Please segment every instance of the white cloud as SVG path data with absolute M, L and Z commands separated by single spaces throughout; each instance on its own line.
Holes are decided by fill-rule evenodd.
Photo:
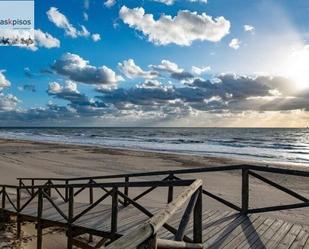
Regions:
M 81 31 L 78 32 L 78 34 L 79 36 L 88 37 L 90 36 L 90 33 L 84 25 L 81 25 Z
M 20 101 L 17 97 L 11 94 L 5 95 L 2 93 L 0 93 L 0 111 L 10 111 L 15 110 L 17 105 Z
M 80 30 L 77 30 L 70 22 L 67 17 L 56 8 L 55 7 L 51 7 L 47 12 L 48 19 L 53 23 L 59 28 L 64 29 L 66 35 L 67 35 L 72 38 L 83 37 L 87 37 L 91 36 L 91 34 L 84 25 L 80 25 Z M 84 14 L 84 18 L 88 20 L 88 16 L 85 12 Z
M 151 65 L 149 66 L 155 70 L 162 71 L 164 71 L 170 73 L 180 73 L 184 71 L 184 69 L 180 68 L 179 67 L 177 64 L 168 60 L 163 60 L 162 59 L 161 64 L 157 65 Z
M 95 33 L 94 35 L 93 33 L 91 37 L 94 42 L 97 42 L 101 40 L 101 38 L 100 34 Z
M 4 74 L 5 70 L 0 70 L 0 91 L 5 88 L 10 87 L 11 84 L 9 80 L 7 80 Z
M 154 1 L 162 3 L 168 5 L 173 5 L 175 1 L 173 0 L 154 0 Z
M 253 34 L 255 31 L 255 27 L 254 27 L 250 25 L 244 25 L 244 30 L 245 32 L 249 32 Z
M 209 66 L 204 67 L 200 67 L 192 66 L 191 71 L 195 74 L 197 75 L 201 75 L 205 73 L 210 71 L 211 69 L 211 67 Z
M 240 48 L 241 41 L 239 39 L 235 38 L 234 38 L 230 41 L 229 46 L 231 48 L 232 48 L 236 50 Z
M 216 42 L 220 41 L 223 37 L 229 33 L 230 27 L 230 22 L 223 17 L 212 18 L 205 13 L 199 14 L 196 12 L 191 12 L 187 10 L 180 10 L 177 15 L 173 17 L 168 15 L 163 14 L 158 20 L 155 20 L 152 14 L 145 14 L 143 7 L 131 9 L 124 6 L 120 10 L 119 14 L 124 23 L 128 24 L 130 27 L 140 31 L 147 36 L 149 41 L 154 43 L 157 45 L 162 45 L 175 44 L 183 46 L 190 46 L 194 40 Z
M 78 55 L 69 53 L 64 53 L 60 59 L 56 60 L 52 66 L 56 73 L 65 76 L 69 77 L 71 80 L 87 84 L 93 84 L 100 85 L 107 84 L 105 85 L 112 84 L 110 85 L 116 84 L 123 79 L 122 77 L 117 75 L 114 71 L 109 68 L 105 66 L 97 67 L 89 65 L 89 61 L 85 60 Z
M 60 41 L 56 38 L 53 37 L 53 36 L 46 32 L 46 33 L 43 32 L 39 29 L 35 30 L 34 29 L 35 45 L 37 47 L 52 48 L 56 48 L 60 47 Z
M 66 80 L 65 86 L 61 86 L 58 82 L 50 82 L 48 86 L 48 93 L 55 94 L 63 92 L 68 93 L 79 93 L 77 89 L 77 84 L 75 82 L 68 80 L 67 82 Z
M 152 0 L 154 1 L 162 3 L 166 5 L 173 5 L 175 2 L 175 0 Z M 202 3 L 206 4 L 208 1 L 209 0 L 188 0 L 189 2 L 196 3 Z
M 47 12 L 48 19 L 58 27 L 64 29 L 66 34 L 71 37 L 74 38 L 75 38 L 78 36 L 78 32 L 76 28 L 71 24 L 65 15 L 60 12 L 57 8 L 53 7 L 51 7 Z
M 115 5 L 116 4 L 116 0 L 108 0 L 104 2 L 104 5 L 108 8 L 109 8 Z
M 135 63 L 133 59 L 129 59 L 126 61 L 121 62 L 123 63 L 118 63 L 118 66 L 121 71 L 127 78 L 131 79 L 141 77 L 147 79 L 152 79 L 158 76 L 158 73 L 154 71 L 145 71 L 142 69 L 137 65 Z
M 191 2 L 203 3 L 205 4 L 209 1 L 207 0 L 188 0 Z

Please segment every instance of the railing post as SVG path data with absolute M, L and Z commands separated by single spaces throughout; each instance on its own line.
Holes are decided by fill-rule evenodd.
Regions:
M 68 199 L 69 197 L 68 204 L 68 220 L 67 237 L 67 249 L 72 249 L 73 247 L 73 237 L 72 226 L 72 222 L 74 215 L 74 191 L 73 187 L 69 187 L 68 192 Z
M 124 193 L 127 197 L 129 194 L 129 188 L 130 187 L 126 186 L 124 188 Z M 124 199 L 124 205 L 125 207 L 129 205 L 127 204 L 129 204 L 127 199 Z M 127 175 L 125 178 L 125 183 L 129 183 L 129 178 Z
M 68 192 L 68 189 L 67 184 L 68 186 L 69 182 L 68 180 L 65 180 L 65 186 L 66 184 L 65 191 L 65 202 L 68 202 L 69 199 L 68 194 L 69 196 Z
M 16 235 L 17 239 L 20 239 L 21 233 L 21 224 L 20 209 L 20 189 L 18 186 L 16 190 L 17 191 L 16 196 L 17 194 L 17 219 L 16 217 L 17 228 Z
M 4 185 L 2 188 L 2 209 L 5 209 L 6 205 L 5 206 L 6 202 L 6 189 Z
M 89 187 L 89 203 L 92 204 L 93 204 L 94 199 L 93 198 L 93 187 L 91 187 L 93 186 Z M 89 234 L 89 236 L 88 240 L 90 243 L 93 242 L 93 238 L 92 234 Z M 92 184 L 93 182 L 93 181 L 91 178 L 89 181 L 89 184 Z
M 203 231 L 202 222 L 202 187 L 199 187 L 197 191 L 198 191 L 198 194 L 193 213 L 193 241 L 196 243 L 202 243 L 202 229 Z
M 31 194 L 33 197 L 34 193 L 34 179 L 32 179 L 31 182 L 32 189 L 31 190 Z
M 242 169 L 242 208 L 241 210 L 242 214 L 246 214 L 248 213 L 249 199 L 249 171 L 246 165 Z
M 89 188 L 89 203 L 92 204 L 93 204 L 93 188 L 91 185 Z M 89 184 L 93 184 L 93 180 L 91 178 L 89 181 Z
M 168 189 L 168 198 L 167 202 L 170 203 L 173 201 L 174 188 L 173 186 L 169 186 Z M 168 180 L 171 181 L 173 181 L 174 177 L 174 174 L 169 174 Z
M 51 196 L 51 189 L 52 181 L 50 180 L 48 180 L 48 184 L 46 184 L 50 187 L 47 189 L 47 193 L 50 198 Z
M 112 207 L 111 224 L 111 233 L 113 234 L 117 233 L 117 228 L 118 210 L 118 189 L 117 187 L 113 187 L 112 196 Z
M 38 202 L 37 219 L 37 227 L 36 225 L 37 231 L 37 249 L 42 249 L 42 226 L 41 222 L 43 209 L 43 192 L 42 188 L 39 188 L 38 193 Z

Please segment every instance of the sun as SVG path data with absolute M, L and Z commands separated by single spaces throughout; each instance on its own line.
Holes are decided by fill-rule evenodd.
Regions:
M 303 48 L 299 49 L 294 49 L 290 55 L 291 56 L 288 56 L 286 65 L 285 70 L 285 76 L 291 79 L 295 84 L 295 86 L 296 90 L 300 90 L 304 89 L 309 88 L 309 45 L 305 45 L 307 46 L 303 46 Z

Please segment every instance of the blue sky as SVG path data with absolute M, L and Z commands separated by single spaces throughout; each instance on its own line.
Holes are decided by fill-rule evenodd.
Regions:
M 309 62 L 309 2 L 304 0 L 293 1 L 285 0 L 203 0 L 157 0 L 132 1 L 118 0 L 65 0 L 35 0 L 35 48 L 0 46 L 0 106 L 1 126 L 60 126 L 74 125 L 101 126 L 253 126 L 307 126 L 309 102 L 308 98 L 309 74 L 304 66 Z

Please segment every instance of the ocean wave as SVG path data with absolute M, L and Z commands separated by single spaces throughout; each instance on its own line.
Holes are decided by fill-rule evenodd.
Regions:
M 41 141 L 62 142 L 75 144 L 134 149 L 162 151 L 193 154 L 222 156 L 234 158 L 260 160 L 272 162 L 283 162 L 304 163 L 309 161 L 309 133 L 307 129 L 252 129 L 190 128 L 34 128 L 16 129 L 2 128 L 0 131 L 0 137 L 5 138 Z

